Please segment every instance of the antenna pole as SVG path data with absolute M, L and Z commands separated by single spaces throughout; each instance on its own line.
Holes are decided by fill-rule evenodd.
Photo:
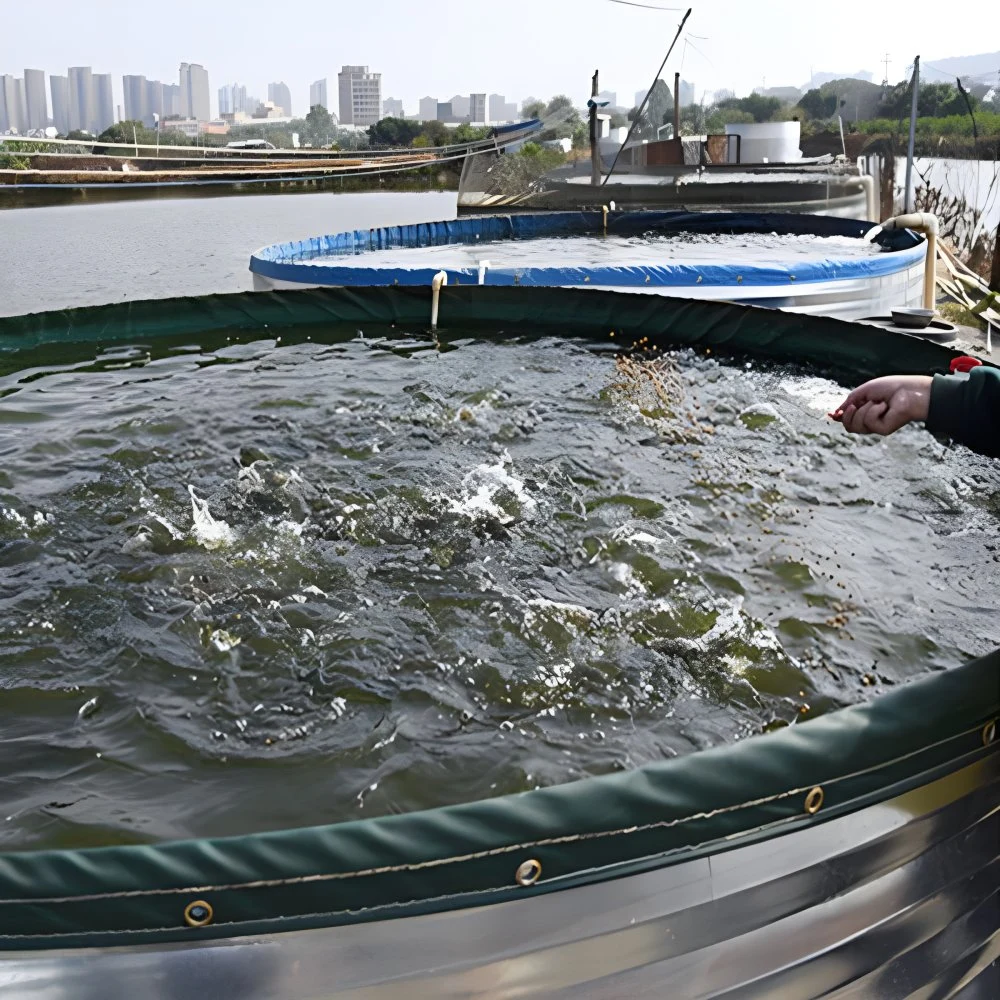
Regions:
M 673 40 L 645 98 L 637 111 L 624 143 L 618 151 L 608 173 L 601 184 L 606 185 L 614 171 L 622 152 L 626 147 L 641 119 L 642 113 L 649 101 L 652 91 L 661 75 L 692 11 L 690 7 L 684 15 Z

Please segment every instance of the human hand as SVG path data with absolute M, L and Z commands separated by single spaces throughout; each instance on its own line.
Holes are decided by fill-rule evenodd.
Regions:
M 890 435 L 912 420 L 925 421 L 929 412 L 932 376 L 888 376 L 869 381 L 851 392 L 838 409 L 828 416 L 842 424 L 850 433 Z

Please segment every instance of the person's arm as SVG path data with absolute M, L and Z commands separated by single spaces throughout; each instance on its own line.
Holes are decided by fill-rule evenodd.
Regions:
M 929 376 L 888 376 L 872 380 L 853 390 L 837 410 L 828 416 L 841 423 L 850 433 L 889 435 L 913 420 L 927 420 L 933 379 Z
M 930 397 L 929 413 L 926 419 L 926 428 L 933 433 L 950 437 L 976 451 L 987 456 L 1000 457 L 1000 370 L 980 366 L 973 369 L 967 380 L 938 375 L 934 377 Z
M 981 366 L 972 370 L 969 379 L 946 376 L 889 376 L 873 380 L 855 389 L 831 416 L 852 433 L 889 435 L 911 421 L 926 421 L 927 430 L 939 435 L 948 436 L 980 453 L 993 457 L 1000 457 L 1000 370 Z

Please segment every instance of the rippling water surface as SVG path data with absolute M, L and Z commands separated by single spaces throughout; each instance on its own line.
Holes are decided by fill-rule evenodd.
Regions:
M 0 836 L 3 849 L 92 844 L 238 832 L 335 821 L 495 795 L 646 764 L 799 721 L 980 653 L 999 642 L 993 595 L 999 476 L 991 464 L 911 428 L 888 440 L 852 439 L 823 416 L 845 390 L 823 376 L 681 353 L 657 369 L 620 363 L 609 350 L 574 339 L 478 339 L 452 330 L 443 344 L 375 328 L 272 340 L 139 345 L 94 356 L 38 355 L 0 373 Z
M 38 208 L 6 209 L 0 191 L 0 316 L 115 302 L 249 290 L 253 287 L 249 264 L 252 252 L 269 244 L 350 230 L 455 218 L 457 197 L 452 193 L 314 193 L 245 195 L 236 197 L 167 198 L 116 202 L 99 202 Z
M 476 268 L 483 260 L 495 267 L 615 267 L 662 265 L 681 263 L 689 265 L 728 265 L 763 266 L 811 262 L 852 260 L 876 256 L 884 252 L 880 246 L 862 239 L 842 236 L 780 235 L 775 233 L 723 234 L 666 234 L 653 232 L 630 237 L 614 236 L 583 236 L 475 241 L 430 246 L 406 247 L 362 252 L 318 253 L 301 263 L 320 265 L 334 263 L 339 266 L 378 267 L 425 267 Z

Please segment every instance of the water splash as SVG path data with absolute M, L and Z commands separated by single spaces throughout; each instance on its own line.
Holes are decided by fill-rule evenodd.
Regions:
M 513 463 L 509 454 L 505 449 L 497 463 L 479 465 L 462 478 L 463 495 L 459 498 L 444 497 L 451 512 L 474 519 L 482 517 L 493 518 L 505 525 L 511 524 L 521 517 L 530 517 L 537 510 L 537 501 L 528 493 L 524 482 L 511 474 L 506 468 Z M 506 507 L 501 503 L 507 499 Z
M 189 485 L 188 490 L 191 497 L 193 522 L 191 532 L 192 536 L 204 547 L 209 550 L 214 550 L 224 546 L 233 544 L 236 540 L 236 535 L 227 522 L 215 519 L 209 510 L 207 501 L 203 500 L 197 496 L 193 486 Z

